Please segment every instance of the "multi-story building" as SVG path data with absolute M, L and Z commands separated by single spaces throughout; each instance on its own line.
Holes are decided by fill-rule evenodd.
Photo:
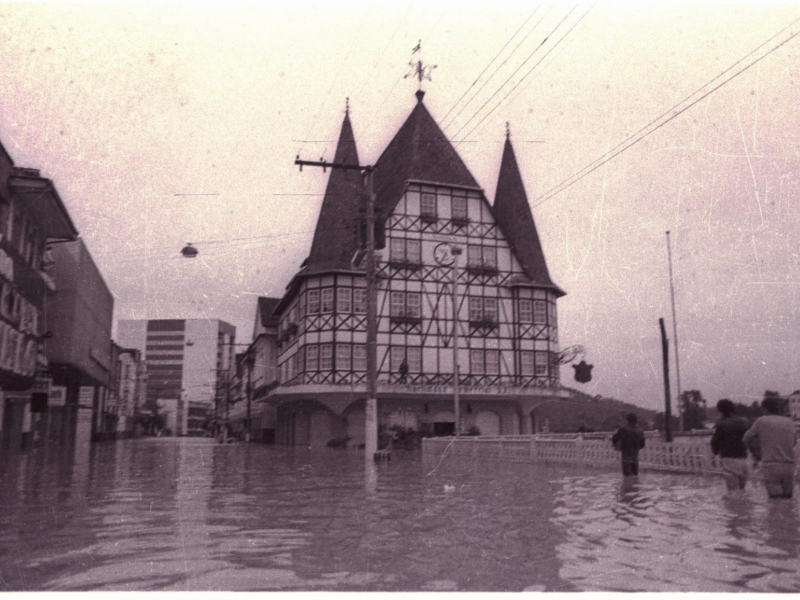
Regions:
M 49 270 L 56 287 L 47 293 L 43 322 L 48 335 L 45 346 L 53 386 L 63 392 L 68 406 L 77 407 L 78 444 L 87 445 L 90 438 L 94 440 L 115 437 L 117 420 L 112 398 L 109 404 L 108 390 L 114 371 L 114 362 L 111 335 L 113 319 L 113 297 L 83 240 L 79 240 L 51 245 L 50 252 L 54 264 Z
M 27 447 L 46 443 L 69 444 L 74 438 L 76 415 L 76 399 L 60 396 L 48 404 L 47 356 L 45 352 L 45 342 L 54 336 L 45 323 L 45 300 L 47 293 L 55 290 L 55 283 L 47 271 L 54 266 L 52 253 L 47 251 L 47 242 L 74 240 L 77 236 L 77 231 L 53 183 L 40 175 L 38 170 L 16 166 L 4 147 L 0 143 L 0 454 L 19 451 Z
M 455 430 L 454 363 L 458 362 L 461 416 L 460 431 L 477 430 L 485 434 L 515 434 L 536 431 L 535 407 L 570 396 L 559 384 L 557 299 L 565 294 L 550 278 L 509 135 L 505 141 L 493 206 L 426 108 L 420 90 L 415 107 L 374 166 L 375 207 L 385 231 L 385 248 L 378 257 L 377 378 L 378 419 L 382 426 L 398 425 L 432 434 L 449 434 Z M 264 401 L 277 410 L 277 442 L 284 444 L 324 444 L 337 438 L 363 444 L 367 366 L 366 281 L 359 222 L 363 222 L 364 191 L 360 172 L 332 168 L 309 255 L 289 285 L 275 312 L 279 319 L 278 346 L 279 385 Z M 358 164 L 359 159 L 350 119 L 346 113 L 333 162 Z M 454 330 L 458 333 L 459 351 L 454 353 Z
M 234 434 L 241 438 L 264 443 L 274 443 L 276 416 L 274 407 L 263 402 L 267 395 L 278 383 L 277 355 L 278 339 L 278 320 L 273 311 L 281 300 L 276 298 L 259 297 L 257 302 L 253 337 L 245 352 L 237 353 L 235 361 L 236 365 L 231 397 L 236 401 L 230 412 L 230 423 Z
M 165 429 L 176 435 L 204 435 L 207 422 L 220 410 L 220 403 L 225 400 L 227 392 L 225 388 L 233 363 L 235 327 L 223 321 L 214 319 L 163 319 L 159 320 L 122 320 L 118 322 L 117 339 L 122 346 L 139 350 L 144 357 L 146 376 L 145 409 L 165 417 Z

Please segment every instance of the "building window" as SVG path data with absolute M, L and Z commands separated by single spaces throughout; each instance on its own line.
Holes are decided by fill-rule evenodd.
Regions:
M 530 299 L 519 299 L 518 305 L 519 309 L 519 322 L 532 322 L 532 303 Z
M 391 292 L 390 297 L 390 316 L 396 317 L 400 317 L 405 316 L 405 292 Z
M 499 374 L 499 352 L 496 350 L 485 350 L 485 374 Z
M 353 312 L 357 314 L 365 314 L 367 301 L 366 294 L 366 289 L 357 288 L 353 290 Z
M 498 322 L 498 304 L 496 298 L 488 297 L 469 297 L 469 319 L 472 324 L 478 323 L 495 324 Z
M 544 376 L 548 375 L 548 354 L 545 352 L 535 352 L 535 376 Z
M 321 292 L 321 313 L 325 314 L 333 312 L 334 308 L 334 288 L 324 288 Z
M 496 247 L 490 246 L 468 246 L 467 259 L 467 269 L 480 269 L 497 271 L 497 251 Z
M 351 367 L 351 352 L 350 345 L 344 344 L 337 344 L 336 349 L 336 371 L 350 371 Z
M 333 345 L 329 343 L 324 344 L 320 344 L 320 371 L 328 371 L 332 370 L 333 366 Z
M 483 351 L 478 349 L 471 349 L 470 352 L 470 373 L 478 375 L 483 374 L 484 370 L 483 361 Z
M 353 371 L 367 371 L 367 349 L 365 344 L 355 344 L 353 347 Z
M 406 316 L 414 318 L 421 318 L 421 294 L 419 293 L 408 292 L 406 295 Z
M 421 318 L 421 293 L 417 292 L 403 292 L 393 291 L 390 295 L 390 317 L 406 317 L 416 319 Z
M 394 261 L 405 260 L 405 240 L 401 238 L 392 238 L 390 241 L 390 260 Z
M 478 267 L 482 266 L 482 252 L 480 246 L 468 246 L 467 251 L 467 267 Z
M 406 358 L 405 349 L 404 347 L 392 347 L 390 350 L 390 368 L 393 373 L 397 373 L 400 372 L 401 365 Z
M 484 267 L 496 269 L 497 267 L 497 248 L 492 246 L 484 246 L 482 250 L 483 260 L 483 265 Z
M 302 350 L 298 350 L 294 356 L 296 360 L 296 373 L 301 373 L 305 372 L 305 354 Z
M 468 221 L 467 204 L 467 198 L 464 196 L 453 195 L 451 202 L 451 216 L 454 221 Z
M 337 288 L 337 312 L 341 314 L 348 314 L 352 312 L 352 290 L 349 288 Z
M 530 376 L 534 375 L 534 356 L 533 352 L 529 351 L 521 351 L 520 354 L 520 369 L 521 375 L 526 376 Z
M 407 239 L 406 242 L 406 257 L 409 262 L 417 264 L 421 263 L 421 240 Z
M 319 370 L 319 347 L 316 345 L 310 345 L 306 347 L 306 367 L 308 372 L 315 372 Z
M 483 318 L 488 321 L 494 322 L 496 323 L 498 319 L 498 306 L 496 298 L 485 297 L 483 300 Z
M 535 324 L 546 324 L 546 302 L 542 300 L 535 300 L 533 304 L 533 316 Z
M 478 297 L 469 297 L 469 321 L 478 321 L 482 320 L 483 316 L 483 305 L 482 298 Z
M 424 219 L 436 219 L 437 215 L 436 204 L 436 195 L 432 189 L 423 189 L 421 196 L 421 217 Z
M 421 348 L 410 347 L 406 349 L 408 369 L 410 373 L 422 373 L 422 355 Z
M 320 309 L 320 294 L 319 290 L 308 290 L 308 314 L 311 315 L 318 314 Z
M 395 262 L 417 264 L 421 264 L 421 241 L 413 239 L 393 238 L 390 244 L 390 261 Z

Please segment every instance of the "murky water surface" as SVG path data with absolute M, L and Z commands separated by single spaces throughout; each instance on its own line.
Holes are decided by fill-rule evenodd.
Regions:
M 0 467 L 0 590 L 495 590 L 578 591 L 583 590 L 800 592 L 800 512 L 797 500 L 769 502 L 757 484 L 742 494 L 726 494 L 722 479 L 648 473 L 627 482 L 615 471 L 478 462 L 423 460 L 419 454 L 400 454 L 373 473 L 365 467 L 362 455 L 332 450 L 314 451 L 242 444 L 222 446 L 202 440 L 149 439 L 96 445 L 82 455 L 55 460 L 34 453 L 4 460 Z

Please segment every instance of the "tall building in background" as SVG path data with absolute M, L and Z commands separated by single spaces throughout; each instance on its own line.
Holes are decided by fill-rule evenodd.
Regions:
M 174 435 L 203 435 L 208 422 L 227 399 L 230 372 L 234 354 L 235 327 L 223 321 L 214 319 L 160 319 L 156 320 L 122 320 L 118 322 L 117 339 L 120 346 L 138 349 L 143 355 L 146 374 L 143 411 L 160 414 L 165 421 L 164 426 Z

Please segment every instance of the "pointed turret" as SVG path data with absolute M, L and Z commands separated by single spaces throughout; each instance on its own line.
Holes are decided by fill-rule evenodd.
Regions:
M 379 159 L 376 164 L 375 179 L 375 189 L 378 209 L 384 216 L 392 211 L 405 189 L 406 182 L 411 181 L 434 183 L 480 189 L 476 181 L 432 117 L 423 103 L 424 92 L 420 90 L 416 92 L 417 104 Z
M 352 270 L 351 261 L 358 247 L 358 233 L 357 226 L 363 185 L 361 173 L 356 170 L 332 169 L 321 208 L 309 256 L 305 263 L 305 273 L 311 273 L 335 270 Z M 359 158 L 347 107 L 333 162 L 358 165 Z
M 559 296 L 566 295 L 551 281 L 540 242 L 509 135 L 507 132 L 493 208 L 493 212 L 499 226 L 515 255 L 520 262 L 528 278 L 535 284 L 555 288 Z

